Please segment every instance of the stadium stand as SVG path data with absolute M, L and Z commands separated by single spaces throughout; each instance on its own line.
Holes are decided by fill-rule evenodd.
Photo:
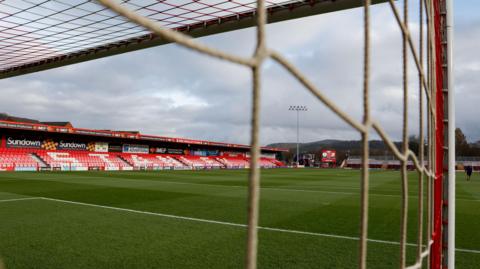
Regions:
M 177 157 L 179 161 L 180 161 L 190 167 L 195 168 L 220 168 L 225 166 L 214 158 L 197 156 L 196 156 L 181 155 Z
M 162 169 L 195 169 L 228 168 L 230 169 L 249 168 L 249 159 L 245 157 L 232 157 L 226 156 L 222 157 L 208 156 L 210 157 L 198 156 L 182 155 L 127 153 L 94 152 L 84 151 L 63 150 L 23 149 L 18 149 L 0 148 L 0 167 L 3 170 L 39 170 L 42 168 L 49 168 L 55 170 L 74 170 L 78 171 L 95 169 L 104 170 L 118 170 L 151 169 L 155 170 Z M 259 159 L 261 168 L 272 168 L 286 166 L 281 162 L 271 158 L 263 158 Z
M 248 158 L 249 146 L 245 145 L 178 138 L 144 135 L 137 131 L 125 131 L 93 130 L 73 127 L 69 121 L 47 122 L 11 116 L 0 112 L 0 170 L 22 171 L 51 170 L 72 170 L 76 171 L 95 170 L 139 170 L 149 169 L 153 170 L 168 169 L 191 169 L 248 168 L 250 162 Z M 275 167 L 284 166 L 283 163 L 274 159 L 277 153 L 289 151 L 285 149 L 262 147 L 262 154 L 266 155 L 260 159 L 260 167 Z
M 224 156 L 222 157 L 218 157 L 217 160 L 218 161 L 228 168 L 245 168 L 249 166 L 249 163 L 247 159 L 239 157 L 230 157 Z
M 89 170 L 94 168 L 104 170 L 131 170 L 132 166 L 126 163 L 113 154 L 107 153 L 97 153 L 81 151 L 57 151 L 35 150 L 31 150 L 33 155 L 34 155 L 47 165 L 47 167 L 64 170 Z
M 273 168 L 278 166 L 276 164 L 272 162 L 270 158 L 266 158 L 262 157 L 259 161 L 260 167 L 265 168 Z
M 159 160 L 163 163 L 164 163 L 164 166 L 171 167 L 184 167 L 184 164 L 176 159 L 172 156 L 168 155 L 156 155 L 155 158 Z
M 122 153 L 118 154 L 119 158 L 123 160 L 127 163 L 133 167 L 137 169 L 161 169 L 168 168 L 172 169 L 179 168 L 183 168 L 187 166 L 170 155 L 152 154 L 138 154 L 126 153 Z
M 275 159 L 271 159 L 271 163 L 272 162 L 275 164 L 280 167 L 286 167 L 286 164 L 283 162 Z
M 401 168 L 401 164 L 399 160 L 395 160 L 392 156 L 370 156 L 369 161 L 369 168 L 374 169 L 388 169 L 397 170 Z M 362 164 L 361 157 L 359 156 L 352 156 L 345 160 L 344 167 L 358 169 L 360 169 Z M 414 169 L 414 165 L 412 161 L 407 161 L 407 169 L 412 170 Z
M 0 148 L 0 169 L 5 170 L 37 170 L 41 164 L 27 151 L 29 150 L 21 149 L 4 149 Z
M 86 159 L 91 161 L 91 164 L 96 165 L 103 168 L 105 170 L 117 170 L 131 170 L 132 166 L 121 159 L 119 157 L 109 153 L 90 153 L 86 154 L 83 152 L 80 154 L 85 154 Z
M 278 160 L 271 158 L 260 158 L 263 160 L 267 162 L 268 162 L 269 165 L 273 165 L 273 167 L 284 167 L 285 165 L 284 163 Z
M 399 160 L 395 160 L 392 156 L 371 156 L 369 160 L 369 168 L 400 169 L 401 165 Z M 480 171 L 480 157 L 468 157 L 458 156 L 456 162 L 455 169 L 462 171 L 466 165 L 472 166 L 474 171 Z M 360 156 L 353 156 L 345 160 L 345 167 L 351 168 L 355 168 L 359 169 L 361 167 L 362 163 Z M 407 165 L 408 169 L 414 169 L 413 162 L 409 161 Z M 428 161 L 425 161 L 425 163 L 428 167 Z
M 222 156 L 224 157 L 220 157 L 216 158 L 217 161 L 221 163 L 227 168 L 248 168 L 250 160 L 248 158 L 242 157 L 238 157 Z M 275 159 L 262 157 L 260 160 L 260 167 L 265 168 L 284 167 L 285 165 L 284 163 Z
M 472 166 L 473 170 L 476 171 L 480 171 L 480 157 L 460 156 L 458 156 L 456 160 L 456 170 L 461 170 L 463 171 L 465 166 Z
M 37 156 L 50 167 L 55 169 L 62 170 L 88 170 L 89 165 L 96 165 L 96 160 L 92 160 L 92 158 L 88 158 L 82 155 L 76 154 L 70 154 L 70 152 L 64 151 L 53 151 L 41 150 L 37 150 L 33 153 Z

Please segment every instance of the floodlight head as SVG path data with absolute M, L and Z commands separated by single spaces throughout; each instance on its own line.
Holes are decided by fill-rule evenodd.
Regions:
M 292 105 L 290 105 L 289 108 L 290 111 L 306 111 L 308 110 L 306 106 Z

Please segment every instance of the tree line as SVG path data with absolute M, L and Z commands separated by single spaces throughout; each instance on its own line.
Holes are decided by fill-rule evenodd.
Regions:
M 480 157 L 480 141 L 473 143 L 469 143 L 466 136 L 460 128 L 455 128 L 455 152 L 456 156 L 476 157 Z M 409 137 L 409 148 L 418 155 L 419 149 L 419 140 L 418 136 L 413 135 Z
M 360 156 L 362 153 L 362 142 L 359 140 L 324 140 L 308 143 L 302 143 L 300 146 L 300 152 L 303 154 L 308 153 L 317 155 L 317 160 L 321 156 L 322 150 L 337 150 L 337 163 L 339 163 L 349 156 Z M 474 157 L 480 157 L 480 141 L 473 143 L 469 143 L 466 136 L 460 128 L 455 129 L 456 147 L 456 156 Z M 371 140 L 369 143 L 370 156 L 391 156 L 392 154 L 390 150 L 382 140 Z M 269 146 L 289 148 L 290 152 L 285 152 L 281 154 L 280 159 L 289 162 L 293 161 L 296 150 L 296 143 L 279 143 L 269 145 Z M 409 138 L 409 147 L 415 154 L 419 155 L 419 137 L 415 135 L 411 135 Z M 394 142 L 395 145 L 401 152 L 402 148 L 402 142 Z M 427 141 L 425 138 L 424 143 L 425 147 L 424 149 L 425 155 L 427 150 Z

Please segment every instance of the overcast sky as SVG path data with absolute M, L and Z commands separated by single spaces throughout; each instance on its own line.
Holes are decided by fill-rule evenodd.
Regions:
M 0 81 L 3 96 L 0 100 L 0 112 L 47 121 L 70 121 L 77 127 L 102 129 L 137 130 L 149 134 L 241 143 L 248 143 L 250 126 L 251 73 L 249 69 L 203 56 L 174 45 L 158 47 Z M 278 50 L 292 62 L 329 97 L 351 115 L 361 120 L 362 64 L 363 33 L 361 8 L 268 25 L 268 47 Z M 301 114 L 301 140 L 305 142 L 326 139 L 358 139 L 359 135 L 321 104 L 278 65 L 270 61 L 264 65 L 261 112 L 262 116 L 261 144 L 296 141 L 296 115 L 288 110 L 289 105 L 306 105 L 309 110 Z M 402 97 L 401 35 L 388 5 L 383 4 L 373 8 L 372 88 L 372 113 L 394 139 L 399 139 L 401 133 Z M 457 126 L 463 129 L 470 141 L 480 140 L 480 93 L 479 89 L 480 81 L 480 8 L 476 0 L 456 1 L 455 20 L 455 85 L 457 105 Z M 203 43 L 240 55 L 249 56 L 254 49 L 255 33 L 252 28 L 198 39 Z M 410 134 L 418 133 L 418 80 L 411 61 L 410 70 Z M 418 29 L 417 17 L 413 11 L 411 26 L 415 34 Z

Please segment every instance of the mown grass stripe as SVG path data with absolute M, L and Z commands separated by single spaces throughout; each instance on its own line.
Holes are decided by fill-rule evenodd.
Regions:
M 332 194 L 347 195 L 360 195 L 360 192 L 329 191 L 300 189 L 284 188 L 265 187 L 261 187 L 262 190 L 282 191 L 289 192 L 318 193 Z M 159 180 L 153 182 L 158 183 L 177 185 L 205 186 L 209 187 L 228 188 L 241 188 L 247 190 L 247 186 L 239 185 L 227 185 L 204 183 L 182 182 L 173 181 Z M 388 194 L 369 193 L 369 196 L 386 197 L 394 197 L 398 198 L 402 195 Z M 131 179 L 112 177 L 76 177 L 78 178 L 93 179 L 91 178 L 104 179 L 108 179 L 115 180 L 113 179 L 126 180 L 131 180 Z M 458 198 L 457 196 L 456 201 L 480 202 L 480 199 L 474 199 Z M 408 199 L 418 199 L 417 193 L 413 193 L 408 195 Z M 353 187 L 348 187 L 352 189 L 358 189 Z M 35 181 L 37 179 L 31 178 Z M 56 182 L 58 180 L 52 180 Z M 60 182 L 64 182 L 61 179 Z M 319 185 L 320 188 L 323 185 Z
M 168 218 L 192 221 L 205 223 L 216 224 L 238 227 L 246 228 L 248 226 L 244 224 L 228 222 L 181 216 L 169 214 L 160 213 L 145 211 L 123 208 L 101 205 L 87 203 L 81 202 L 58 199 L 45 197 L 33 197 L 28 200 L 38 199 L 56 202 L 85 206 L 107 209 L 132 213 L 163 217 Z M 277 232 L 315 236 L 339 239 L 353 240 L 358 241 L 359 239 L 358 237 L 330 234 L 311 232 L 278 228 L 268 227 L 259 226 L 258 229 L 263 230 Z M 375 239 L 367 239 L 368 242 L 375 243 L 394 245 L 399 245 L 399 242 Z M 456 251 L 459 252 L 463 252 L 480 254 L 480 250 L 462 249 L 457 248 Z M 407 243 L 408 246 L 416 247 L 417 245 L 413 243 Z M 23 200 L 27 200 L 27 198 Z

